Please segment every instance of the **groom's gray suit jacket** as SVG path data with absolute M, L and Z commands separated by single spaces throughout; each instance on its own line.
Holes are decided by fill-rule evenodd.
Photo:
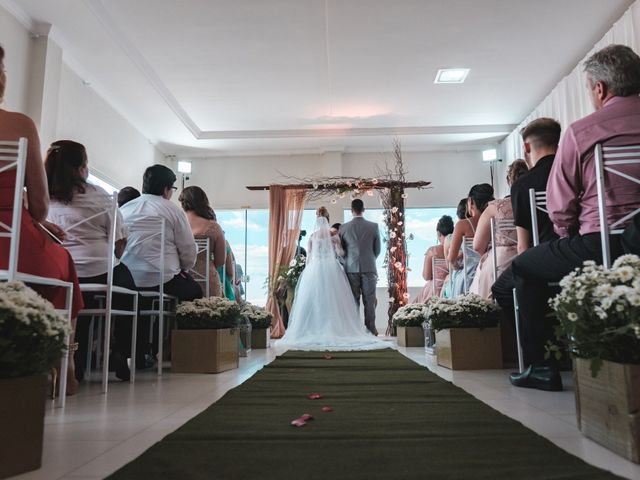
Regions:
M 378 225 L 361 217 L 356 217 L 340 226 L 339 234 L 345 253 L 345 260 L 344 267 L 346 273 L 373 273 L 377 272 L 376 265 L 376 259 L 379 255 L 381 251 L 381 244 Z

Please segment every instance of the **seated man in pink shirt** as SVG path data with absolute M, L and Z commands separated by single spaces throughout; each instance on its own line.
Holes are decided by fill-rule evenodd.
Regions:
M 599 143 L 609 146 L 640 145 L 640 57 L 630 48 L 620 45 L 611 45 L 594 54 L 585 63 L 587 83 L 596 112 L 572 124 L 563 135 L 547 184 L 547 204 L 549 215 L 560 238 L 528 250 L 514 259 L 512 266 L 521 312 L 521 341 L 525 356 L 531 364 L 522 374 L 511 374 L 511 383 L 516 386 L 553 391 L 562 390 L 562 382 L 556 365 L 544 359 L 546 342 L 552 338 L 553 323 L 547 316 L 548 311 L 547 302 L 552 294 L 548 282 L 557 282 L 588 259 L 602 264 L 602 259 L 594 155 L 594 146 Z M 616 175 L 606 175 L 606 207 L 609 224 L 640 208 L 640 186 Z M 620 236 L 611 236 L 611 255 L 613 259 L 622 254 Z M 635 177 L 640 176 L 640 167 L 636 165 L 625 165 L 624 172 Z

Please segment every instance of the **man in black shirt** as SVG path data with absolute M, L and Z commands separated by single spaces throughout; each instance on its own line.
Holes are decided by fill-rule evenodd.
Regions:
M 540 118 L 531 122 L 521 131 L 527 162 L 530 168 L 529 172 L 521 176 L 511 187 L 511 197 L 514 221 L 517 228 L 518 246 L 518 255 L 532 246 L 532 235 L 531 214 L 529 198 L 529 189 L 533 188 L 537 191 L 546 192 L 546 185 L 559 141 L 561 130 L 560 124 L 555 120 L 548 118 Z M 508 325 L 515 325 L 515 319 L 513 299 L 513 290 L 515 286 L 511 266 L 497 280 L 492 287 L 493 297 L 501 307 Z M 547 242 L 557 237 L 553 229 L 553 225 L 547 213 L 537 209 L 537 219 L 540 242 Z M 504 358 L 508 361 L 515 360 L 510 358 Z

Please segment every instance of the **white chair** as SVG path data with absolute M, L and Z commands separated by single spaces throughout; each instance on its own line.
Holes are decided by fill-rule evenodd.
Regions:
M 207 238 L 197 238 L 195 239 L 197 250 L 197 256 L 203 255 L 205 260 L 205 272 L 198 271 L 195 267 L 189 270 L 189 272 L 197 283 L 202 284 L 202 289 L 206 297 L 210 297 L 210 277 L 211 273 L 210 264 L 213 259 L 210 250 L 210 238 L 206 237 Z
M 640 145 L 630 146 L 608 147 L 601 144 L 596 144 L 594 153 L 596 174 L 599 214 L 603 265 L 607 269 L 611 268 L 610 235 L 622 234 L 624 230 L 623 226 L 625 222 L 640 213 L 640 208 L 635 209 L 615 222 L 609 225 L 606 212 L 605 183 L 605 171 L 611 174 L 619 176 L 639 185 L 640 185 L 640 178 L 628 174 L 619 170 L 616 166 L 627 165 L 640 165 Z
M 509 219 L 497 220 L 493 216 L 490 220 L 491 238 L 491 244 L 493 267 L 493 282 L 495 283 L 498 277 L 497 250 L 496 239 L 497 241 L 498 236 L 502 236 L 507 242 L 517 247 L 517 241 L 515 233 L 516 231 L 516 227 L 513 222 L 514 221 Z M 516 257 L 517 253 L 510 258 L 506 260 L 509 261 Z
M 13 203 L 12 220 L 11 227 L 0 221 L 0 237 L 10 238 L 9 262 L 7 270 L 0 270 L 0 281 L 19 281 L 29 284 L 43 285 L 66 289 L 66 295 L 65 308 L 56 310 L 66 318 L 71 329 L 73 294 L 73 284 L 56 279 L 22 273 L 18 271 L 18 265 L 24 184 L 28 143 L 26 138 L 20 138 L 19 141 L 0 141 L 0 173 L 14 169 L 16 170 L 16 178 Z M 64 407 L 66 403 L 67 372 L 69 357 L 69 335 L 64 341 L 66 347 L 61 359 L 61 363 L 59 395 L 59 406 Z
M 467 255 L 469 250 L 473 250 L 473 237 L 469 237 L 463 236 L 462 240 L 463 260 L 463 274 L 464 294 L 468 293 L 470 285 L 468 283 L 467 268 L 468 260 Z
M 548 214 L 547 205 L 547 196 L 546 191 L 540 191 L 536 192 L 532 187 L 529 191 L 530 210 L 532 230 L 533 246 L 535 247 L 539 245 L 539 228 L 537 218 L 537 212 L 541 211 Z
M 432 257 L 432 296 L 439 296 L 445 281 L 444 279 L 449 272 L 447 259 Z M 442 278 L 438 279 L 438 272 L 442 272 L 443 274 Z
M 538 246 L 540 242 L 539 237 L 539 228 L 537 218 L 538 210 L 548 214 L 547 205 L 547 196 L 546 191 L 537 191 L 532 188 L 529 191 L 530 210 L 532 231 L 533 247 Z M 516 289 L 514 287 L 513 292 L 515 323 L 519 368 L 521 374 L 524 370 L 524 365 L 522 348 L 520 340 L 520 323 L 519 306 Z M 551 287 L 558 286 L 558 282 L 552 282 L 548 284 Z
M 142 290 L 138 292 L 140 297 L 151 300 L 151 308 L 140 310 L 139 315 L 151 317 L 150 328 L 150 338 L 152 342 L 153 336 L 154 319 L 158 317 L 158 350 L 157 373 L 161 377 L 163 362 L 163 344 L 165 324 L 165 317 L 175 317 L 175 308 L 178 302 L 177 297 L 164 293 L 165 259 L 165 219 L 161 217 L 135 216 L 124 220 L 131 236 L 138 236 L 137 246 L 146 243 L 148 248 L 151 243 L 157 240 L 160 244 L 159 249 L 159 284 L 158 291 Z
M 105 318 L 102 342 L 102 383 L 103 393 L 107 394 L 109 370 L 108 366 L 110 347 L 112 320 L 114 316 L 122 316 L 131 317 L 132 324 L 131 383 L 135 382 L 135 365 L 137 322 L 138 316 L 138 292 L 136 291 L 113 285 L 114 256 L 118 213 L 117 194 L 107 196 L 102 203 L 91 201 L 74 201 L 74 207 L 87 211 L 82 220 L 66 228 L 67 237 L 83 244 L 83 239 L 75 235 L 73 231 L 82 225 L 100 216 L 107 215 L 110 219 L 110 226 L 106 250 L 104 256 L 88 259 L 99 261 L 107 260 L 107 284 L 81 284 L 80 288 L 83 293 L 103 294 L 102 298 L 106 301 L 100 303 L 98 308 L 80 310 L 79 315 L 92 315 L 89 331 L 89 339 L 92 343 L 93 335 L 93 323 L 96 318 Z M 114 293 L 132 298 L 132 309 L 113 309 L 113 297 Z M 89 346 L 87 354 L 87 372 L 90 371 L 92 350 Z M 97 356 L 99 361 L 100 348 Z

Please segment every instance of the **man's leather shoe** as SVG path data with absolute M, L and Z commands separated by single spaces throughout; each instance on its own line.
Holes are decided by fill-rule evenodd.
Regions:
M 512 373 L 510 376 L 510 380 L 513 385 L 518 387 L 531 388 L 547 391 L 562 391 L 563 387 L 561 377 L 558 370 L 549 366 L 539 365 L 530 365 L 523 373 Z

